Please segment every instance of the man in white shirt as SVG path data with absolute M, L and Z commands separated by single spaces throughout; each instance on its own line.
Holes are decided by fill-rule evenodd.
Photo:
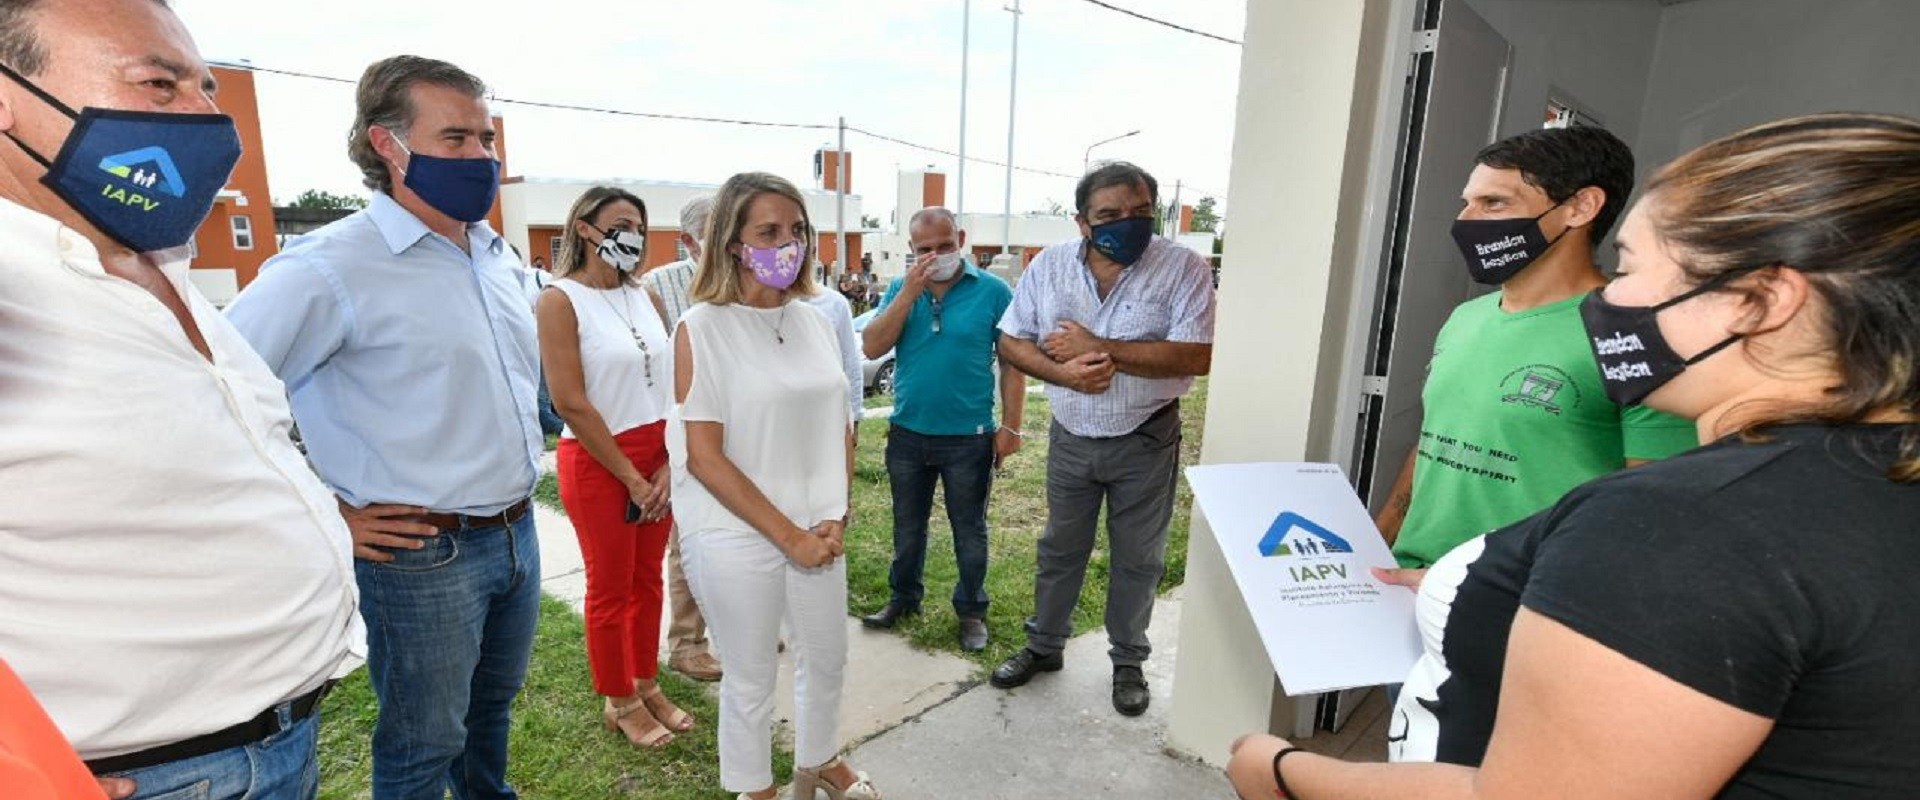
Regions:
M 1177 402 L 1210 370 L 1215 302 L 1211 269 L 1202 256 L 1152 232 L 1158 197 L 1155 178 L 1133 164 L 1111 161 L 1084 176 L 1076 188 L 1076 219 L 1084 239 L 1048 247 L 1031 262 L 1000 325 L 999 355 L 1023 372 L 1046 380 L 1052 411 L 1047 470 L 1048 521 L 1038 547 L 1034 614 L 1027 621 L 1028 644 L 994 671 L 989 680 L 999 689 L 1024 685 L 1037 673 L 1059 670 L 1104 505 L 1109 544 L 1109 575 L 1105 619 L 1114 671 L 1112 705 L 1125 716 L 1144 714 L 1151 699 L 1141 666 L 1152 652 L 1147 633 L 1159 581 L 1163 575 L 1169 523 L 1174 509 L 1181 425 Z
M 15 667 L 112 796 L 305 799 L 317 792 L 316 709 L 324 689 L 365 651 L 346 528 L 330 495 L 290 441 L 291 419 L 282 384 L 187 278 L 186 247 L 237 160 L 239 145 L 230 120 L 217 115 L 212 76 L 176 15 L 154 0 L 0 2 L 0 176 L 0 335 L 0 609 L 0 657 Z

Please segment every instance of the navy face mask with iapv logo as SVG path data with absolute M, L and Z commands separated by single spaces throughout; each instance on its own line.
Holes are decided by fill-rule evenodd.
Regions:
M 232 118 L 221 114 L 175 114 L 86 107 L 79 113 L 2 63 L 0 71 L 76 122 L 56 157 L 49 160 L 8 131 L 7 136 L 48 170 L 41 182 L 106 235 L 137 252 L 163 250 L 187 244 L 207 215 L 241 155 L 241 146 Z

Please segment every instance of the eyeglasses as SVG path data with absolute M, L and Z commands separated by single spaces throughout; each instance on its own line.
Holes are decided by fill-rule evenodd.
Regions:
M 942 309 L 942 299 L 929 296 L 930 305 L 933 317 L 932 326 L 933 333 L 937 335 L 942 332 L 942 325 L 941 321 Z

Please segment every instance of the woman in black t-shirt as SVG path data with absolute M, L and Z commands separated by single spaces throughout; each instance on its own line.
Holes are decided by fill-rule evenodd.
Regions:
M 1586 484 L 1541 514 L 1461 547 L 1427 574 L 1419 602 L 1445 615 L 1440 654 L 1422 661 L 1394 713 L 1395 756 L 1439 763 L 1354 764 L 1297 751 L 1271 735 L 1237 740 L 1228 775 L 1243 798 L 1906 798 L 1920 796 L 1920 603 L 1910 584 L 1920 576 L 1920 121 L 1888 116 L 1831 113 L 1770 123 L 1712 142 L 1661 169 L 1619 232 L 1620 276 L 1582 310 L 1611 397 L 1696 419 L 1706 448 Z

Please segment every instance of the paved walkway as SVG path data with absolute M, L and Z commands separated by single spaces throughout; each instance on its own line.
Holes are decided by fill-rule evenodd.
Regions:
M 1003 691 L 990 687 L 972 663 L 952 655 L 916 650 L 895 634 L 867 630 L 848 617 L 850 653 L 841 725 L 857 767 L 870 773 L 891 800 L 966 796 L 970 800 L 1123 794 L 1139 797 L 1231 797 L 1231 789 L 1217 770 L 1164 754 L 1164 737 L 1180 605 L 1177 592 L 1158 605 L 1150 634 L 1158 649 L 1146 668 L 1154 700 L 1148 714 L 1128 719 L 1112 711 L 1109 695 L 1111 673 L 1103 630 L 1083 635 L 1070 642 L 1065 671 L 1041 676 L 1019 690 Z M 535 514 L 542 548 L 543 590 L 581 610 L 586 582 L 579 548 L 566 516 L 539 505 Z M 776 716 L 791 720 L 791 661 L 784 663 Z
M 1049 797 L 1229 798 L 1233 792 L 1219 770 L 1166 754 L 1164 741 L 1180 608 L 1177 593 L 1157 604 L 1150 636 L 1157 649 L 1146 666 L 1153 701 L 1147 714 L 1133 719 L 1119 715 L 1110 705 L 1111 668 L 1103 629 L 1072 639 L 1066 651 L 1066 669 L 1037 677 L 1025 687 L 1003 691 L 981 682 L 905 724 L 881 732 L 852 751 L 851 758 L 894 800 L 966 797 L 970 800 L 1010 800 Z

